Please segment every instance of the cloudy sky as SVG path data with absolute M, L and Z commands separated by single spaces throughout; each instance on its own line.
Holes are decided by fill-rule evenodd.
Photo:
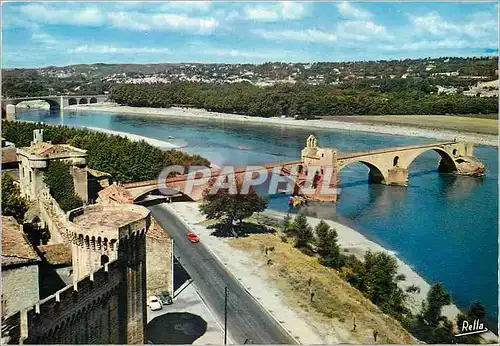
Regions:
M 498 53 L 498 4 L 494 2 L 473 3 L 433 2 L 375 3 L 345 2 L 222 2 L 185 1 L 181 2 L 80 2 L 76 3 L 18 2 L 2 3 L 2 67 L 34 67 L 102 62 L 110 63 L 197 62 L 252 62 L 279 61 L 296 62 L 394 59 L 419 57 L 492 55 Z

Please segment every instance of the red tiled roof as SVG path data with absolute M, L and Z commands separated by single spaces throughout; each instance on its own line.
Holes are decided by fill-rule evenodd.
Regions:
M 122 187 L 116 185 L 112 185 L 102 190 L 98 193 L 99 199 L 104 203 L 110 203 L 117 202 L 115 203 L 133 204 L 133 197 L 130 192 L 126 189 Z
M 25 235 L 20 228 L 20 226 L 13 217 L 2 216 L 2 265 L 22 263 L 40 260 L 40 259 Z

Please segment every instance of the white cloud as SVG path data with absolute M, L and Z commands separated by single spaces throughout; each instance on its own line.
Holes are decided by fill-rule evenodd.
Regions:
M 409 16 L 416 30 L 420 32 L 426 32 L 438 36 L 443 36 L 448 35 L 452 33 L 458 33 L 462 31 L 461 26 L 448 22 L 443 18 L 436 12 L 432 12 L 422 16 Z
M 244 18 L 250 20 L 265 22 L 271 22 L 283 20 L 293 20 L 302 18 L 305 14 L 305 8 L 303 4 L 296 2 L 283 1 L 283 2 L 268 4 L 248 5 L 244 7 Z
M 170 1 L 161 6 L 161 10 L 170 10 L 172 9 L 187 12 L 194 12 L 196 11 L 201 12 L 205 12 L 211 10 L 211 2 L 207 1 Z
M 125 29 L 130 29 L 138 31 L 163 30 L 184 31 L 197 34 L 208 34 L 213 32 L 219 24 L 217 20 L 213 18 L 201 18 L 191 17 L 181 14 L 170 14 L 166 13 L 152 14 L 147 14 L 136 12 L 118 12 L 118 13 L 109 13 L 109 20 L 114 27 Z
M 293 30 L 273 31 L 257 29 L 252 31 L 255 34 L 266 39 L 271 40 L 291 40 L 309 42 L 313 42 L 324 43 L 333 42 L 337 40 L 337 36 L 331 33 L 320 31 L 315 29 L 299 30 Z
M 234 49 L 208 49 L 203 51 L 204 54 L 227 57 L 238 58 L 263 58 L 267 59 L 267 58 L 271 59 L 276 57 L 276 53 L 263 52 L 255 51 L 245 51 Z
M 371 21 L 346 21 L 340 22 L 337 26 L 336 34 L 337 34 L 339 38 L 345 39 L 349 39 L 359 41 L 366 41 L 375 39 L 382 40 L 393 40 L 394 36 L 388 32 L 384 26 L 375 23 Z
M 154 14 L 135 11 L 101 11 L 94 7 L 76 7 L 71 10 L 63 9 L 56 7 L 46 7 L 40 4 L 29 4 L 31 5 L 22 6 L 20 10 L 22 14 L 33 22 L 51 24 L 89 26 L 103 26 L 110 23 L 113 27 L 124 29 L 129 29 L 138 31 L 163 30 L 184 31 L 196 34 L 204 34 L 211 33 L 216 29 L 219 24 L 217 20 L 211 17 L 204 18 L 198 17 L 193 17 L 183 14 L 175 14 L 163 12 L 155 13 Z
M 90 45 L 82 45 L 68 50 L 69 53 L 80 53 L 103 54 L 139 54 L 143 53 L 152 54 L 169 54 L 170 50 L 166 48 L 159 48 L 137 47 L 116 47 L 105 45 L 96 46 Z
M 56 45 L 60 43 L 60 41 L 48 34 L 39 30 L 40 29 L 34 29 L 32 33 L 31 38 L 32 40 L 37 42 L 42 45 L 48 46 L 52 46 Z
M 35 22 L 53 24 L 64 24 L 84 26 L 98 26 L 103 24 L 105 17 L 100 10 L 94 7 L 89 7 L 81 9 L 71 10 L 56 8 L 48 8 L 40 4 L 31 4 L 20 7 L 20 13 L 29 19 Z
M 337 8 L 341 15 L 347 18 L 362 19 L 367 19 L 373 16 L 370 12 L 369 12 L 354 6 L 350 3 L 346 2 L 342 2 L 337 4 Z
M 148 23 L 144 23 L 144 21 L 138 20 L 140 17 L 132 15 L 128 12 L 117 12 L 115 13 L 110 13 L 109 16 L 110 23 L 116 28 L 136 30 L 137 31 L 147 31 L 151 30 L 151 25 Z
M 421 16 L 417 16 L 409 15 L 411 21 L 416 32 L 419 33 L 423 33 L 441 37 L 449 37 L 450 35 L 474 37 L 496 36 L 498 32 L 498 20 L 493 14 L 480 12 L 472 14 L 469 19 L 469 21 L 463 21 L 459 23 L 455 23 L 448 20 L 436 12 L 431 12 Z

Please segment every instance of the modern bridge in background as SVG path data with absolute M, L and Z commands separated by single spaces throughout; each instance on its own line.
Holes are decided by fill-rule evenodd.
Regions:
M 22 97 L 16 98 L 2 98 L 1 102 L 2 114 L 6 114 L 8 119 L 15 114 L 15 108 L 9 110 L 9 105 L 15 106 L 21 102 L 26 101 L 42 100 L 48 103 L 50 107 L 50 110 L 62 110 L 67 107 L 71 105 L 84 104 L 92 104 L 101 103 L 107 101 L 109 95 L 63 95 L 59 96 L 53 95 L 47 96 Z

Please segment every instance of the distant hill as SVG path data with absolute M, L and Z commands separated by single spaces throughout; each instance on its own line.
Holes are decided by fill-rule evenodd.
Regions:
M 300 82 L 314 85 L 323 84 L 339 85 L 341 87 L 351 85 L 353 80 L 372 80 L 372 84 L 378 84 L 379 80 L 400 79 L 433 79 L 432 84 L 438 85 L 467 87 L 480 81 L 490 81 L 498 78 L 498 57 L 477 57 L 467 58 L 443 57 L 436 58 L 377 61 L 295 63 L 271 62 L 260 64 L 217 64 L 183 63 L 131 64 L 107 64 L 103 63 L 70 65 L 61 67 L 55 66 L 27 69 L 2 69 L 2 88 L 4 96 L 34 96 L 47 94 L 100 94 L 109 90 L 113 85 L 123 83 L 168 83 L 178 81 L 187 81 L 213 83 L 249 82 L 260 86 L 271 85 L 277 82 L 288 83 Z

